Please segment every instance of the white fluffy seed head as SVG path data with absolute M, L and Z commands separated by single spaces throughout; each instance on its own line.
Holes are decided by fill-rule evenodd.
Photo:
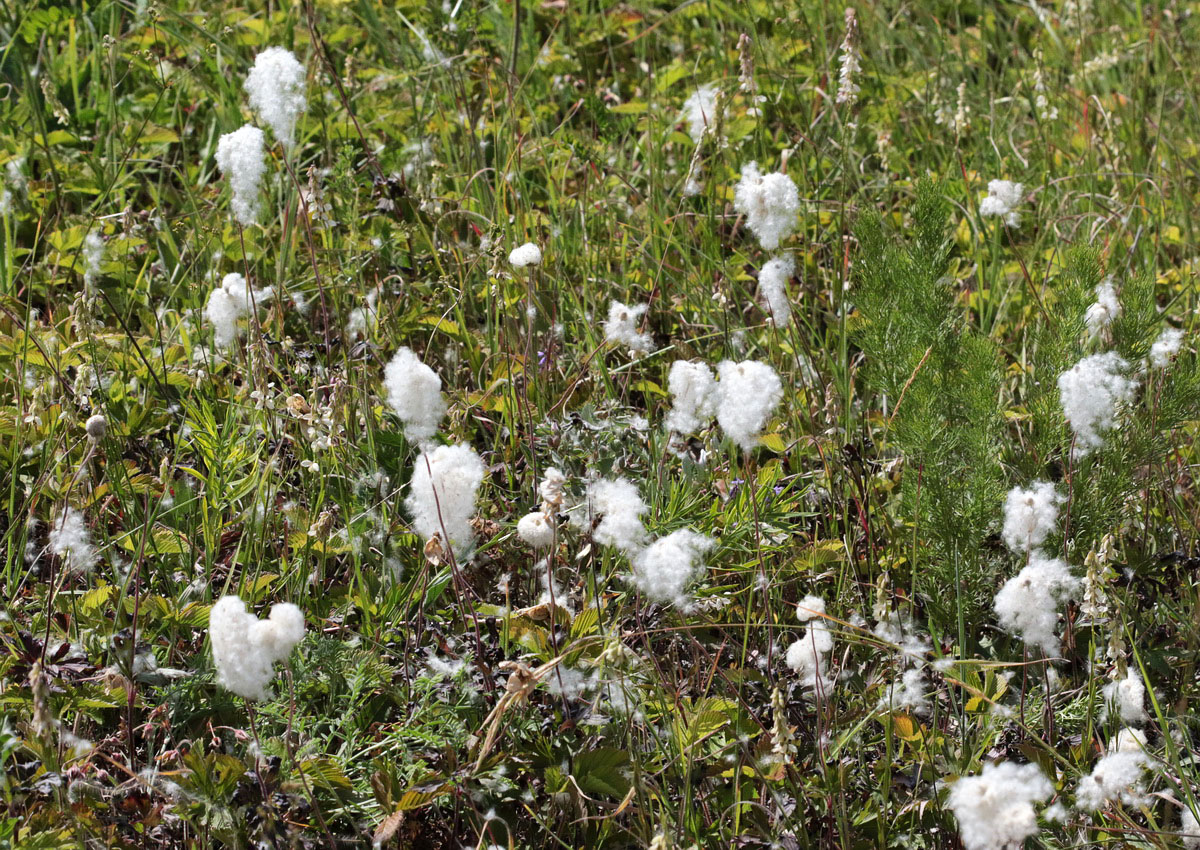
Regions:
M 530 266 L 540 265 L 543 257 L 542 252 L 538 245 L 531 242 L 512 249 L 507 259 L 511 265 L 516 268 L 524 268 Z
M 1185 802 L 1182 812 L 1180 832 L 1182 836 L 1182 842 L 1185 850 L 1200 850 L 1200 820 Z
M 98 561 L 98 552 L 91 539 L 84 514 L 75 508 L 68 507 L 63 509 L 51 524 L 48 541 L 49 551 L 61 560 L 66 570 L 79 573 L 92 571 Z
M 1020 222 L 1020 214 L 1016 210 L 1023 200 L 1024 192 L 1024 184 L 1003 180 L 991 180 L 988 185 L 988 193 L 981 203 L 979 209 L 980 215 L 985 217 L 990 216 L 1002 217 L 1009 226 L 1017 227 Z
M 1134 808 L 1144 805 L 1147 801 L 1143 779 L 1150 760 L 1142 750 L 1145 740 L 1127 739 L 1125 749 L 1120 748 L 1120 738 L 1108 754 L 1098 760 L 1090 775 L 1082 778 L 1076 790 L 1076 798 L 1079 809 L 1086 811 L 1094 811 L 1112 802 L 1118 802 Z
M 827 695 L 835 683 L 834 678 L 828 675 L 826 657 L 833 647 L 832 634 L 824 622 L 825 602 L 819 597 L 809 594 L 797 606 L 797 616 L 800 622 L 809 624 L 805 634 L 788 647 L 785 660 L 788 666 L 799 675 L 803 687 L 820 695 Z
M 1131 401 L 1137 384 L 1123 374 L 1129 365 L 1113 351 L 1088 356 L 1058 377 L 1058 384 L 1062 409 L 1076 436 L 1077 453 L 1082 454 L 1104 446 L 1104 433 L 1114 426 L 1119 406 Z
M 757 238 L 764 249 L 773 250 L 795 230 L 800 207 L 798 188 L 791 178 L 779 172 L 764 175 L 759 171 L 757 163 L 752 161 L 743 166 L 740 179 L 735 189 L 734 210 L 746 217 L 746 225 Z
M 928 714 L 931 710 L 931 703 L 928 696 L 923 667 L 914 667 L 903 672 L 899 681 L 893 681 L 888 689 L 887 695 L 881 699 L 880 708 L 891 711 L 907 711 L 920 716 Z
M 651 601 L 686 608 L 689 601 L 687 593 L 688 586 L 704 572 L 703 557 L 715 544 L 712 539 L 689 529 L 681 529 L 655 541 L 638 553 L 632 560 L 632 583 Z
M 1179 352 L 1182 346 L 1184 335 L 1183 330 L 1173 327 L 1166 327 L 1161 333 L 1157 340 L 1153 343 L 1149 355 L 1151 365 L 1156 368 L 1163 368 L 1168 366 L 1173 357 Z
M 787 293 L 787 284 L 795 272 L 795 262 L 793 257 L 789 254 L 770 259 L 763 267 L 759 275 L 759 289 L 765 308 L 777 328 L 787 324 L 791 317 L 791 307 Z
M 688 125 L 688 132 L 693 142 L 698 144 L 709 129 L 714 125 L 716 117 L 717 93 L 717 87 L 713 84 L 708 84 L 698 88 L 685 102 L 683 106 L 683 115 Z
M 384 383 L 388 403 L 404 424 L 404 431 L 407 439 L 418 444 L 424 444 L 434 436 L 446 412 L 446 403 L 441 391 L 441 379 L 434 370 L 424 363 L 408 347 L 401 347 L 394 356 L 385 369 Z
M 546 548 L 553 544 L 555 537 L 555 527 L 551 518 L 541 511 L 534 511 L 524 515 L 517 523 L 517 533 L 520 539 L 535 549 Z
M 1060 649 L 1060 642 L 1056 632 L 1058 621 L 1058 608 L 1061 602 L 1076 595 L 1080 586 L 1080 580 L 1073 575 L 1066 563 L 1059 559 L 1051 559 L 1035 551 L 1031 556 L 1029 564 L 1003 586 L 994 599 L 994 610 L 1002 627 L 1020 637 L 1027 645 L 1040 649 L 1048 656 L 1056 656 Z
M 1112 323 L 1120 314 L 1122 310 L 1113 281 L 1110 277 L 1095 287 L 1096 300 L 1086 311 L 1085 320 L 1090 338 L 1095 339 L 1108 330 Z
M 446 537 L 456 556 L 467 553 L 474 542 L 471 519 L 475 511 L 476 492 L 484 477 L 485 469 L 480 457 L 467 445 L 441 446 L 423 453 L 415 459 L 409 493 L 404 502 L 411 515 L 414 530 L 426 541 L 437 535 L 446 544 Z
M 719 382 L 717 388 L 717 419 L 725 433 L 746 452 L 757 446 L 762 432 L 783 396 L 782 384 L 778 375 L 769 364 L 748 360 L 740 362 L 724 361 L 718 365 Z
M 644 546 L 646 534 L 641 518 L 649 508 L 641 498 L 636 486 L 625 478 L 596 480 L 589 486 L 587 494 L 590 514 L 600 517 L 600 522 L 592 531 L 592 538 L 600 544 L 614 546 L 630 557 Z
M 566 494 L 566 476 L 557 467 L 550 467 L 545 470 L 542 480 L 538 486 L 538 495 L 542 502 L 542 511 L 550 516 L 562 511 Z
M 1123 724 L 1135 724 L 1145 722 L 1149 719 L 1144 706 L 1146 691 L 1145 684 L 1137 670 L 1131 667 L 1124 679 L 1113 681 L 1104 686 L 1102 693 L 1104 704 L 1102 715 L 1106 720 L 1110 708 L 1115 708 Z
M 260 620 L 247 610 L 242 600 L 236 596 L 225 596 L 214 605 L 209 614 L 209 632 L 219 684 L 232 692 L 249 700 L 267 699 L 267 688 L 274 676 L 273 663 L 285 660 L 294 648 L 303 638 L 305 630 L 303 613 L 295 604 L 279 603 L 273 605 L 268 619 Z
M 271 129 L 277 139 L 290 149 L 294 143 L 294 131 L 297 120 L 306 107 L 306 89 L 305 70 L 291 51 L 281 47 L 269 47 L 257 55 L 253 66 L 244 83 L 251 106 Z
M 1006 498 L 1002 538 L 1013 553 L 1026 554 L 1039 547 L 1055 529 L 1062 497 L 1050 482 L 1035 482 L 1027 489 L 1015 487 L 1010 490 Z
M 231 273 L 224 276 L 220 285 L 212 290 L 205 308 L 205 318 L 213 326 L 215 346 L 220 349 L 228 348 L 237 340 L 239 332 L 238 322 L 242 318 L 251 314 L 255 308 L 269 301 L 273 295 L 273 291 L 268 288 L 254 290 L 241 274 Z
M 806 595 L 796 606 L 797 619 L 801 622 L 809 622 L 810 620 L 823 617 L 826 611 L 825 604 L 822 598 L 812 595 Z
M 653 349 L 653 343 L 649 334 L 641 333 L 637 330 L 638 321 L 648 308 L 646 304 L 630 306 L 614 300 L 610 304 L 607 321 L 605 323 L 605 335 L 606 341 L 627 346 L 632 354 L 646 353 Z
M 699 430 L 716 415 L 718 397 L 716 379 L 707 364 L 678 360 L 672 364 L 668 379 L 668 387 L 673 400 L 673 405 L 664 422 L 669 431 L 680 434 L 692 434 Z
M 1025 839 L 1037 833 L 1039 828 L 1033 804 L 1043 802 L 1054 793 L 1054 786 L 1034 764 L 1019 765 L 1012 762 L 997 764 L 987 763 L 979 775 L 962 777 L 953 784 L 947 802 L 959 823 L 960 836 L 965 850 L 993 850 L 1021 846 Z
M 1125 728 L 1120 730 L 1110 744 L 1110 751 L 1123 752 L 1133 752 L 1146 753 L 1148 745 L 1148 738 L 1145 732 L 1132 728 Z
M 258 128 L 247 124 L 238 130 L 220 137 L 216 154 L 216 160 L 222 172 L 229 180 L 232 193 L 231 208 L 237 221 L 247 227 L 255 223 L 260 211 L 259 188 L 265 169 L 265 141 L 263 132 Z
M 93 230 L 86 237 L 83 245 L 82 256 L 84 268 L 84 284 L 90 287 L 94 285 L 99 275 L 103 259 L 105 245 L 102 236 Z

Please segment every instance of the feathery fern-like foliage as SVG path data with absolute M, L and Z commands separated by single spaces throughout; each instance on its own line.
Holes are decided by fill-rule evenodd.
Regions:
M 977 612 L 992 579 L 983 554 L 983 542 L 994 519 L 1002 485 L 999 445 L 1003 427 L 997 403 L 1001 391 L 999 362 L 995 344 L 971 327 L 945 275 L 949 250 L 946 234 L 949 208 L 934 181 L 918 182 L 912 210 L 913 238 L 907 242 L 886 236 L 881 218 L 874 212 L 863 217 L 856 232 L 860 247 L 856 263 L 854 299 L 862 320 L 857 338 L 866 356 L 868 384 L 886 400 L 884 410 L 888 448 L 905 459 L 901 501 L 905 521 L 913 524 L 917 541 L 930 545 L 928 553 L 914 569 L 914 585 L 933 607 Z M 965 592 L 957 604 L 945 589 L 960 586 Z

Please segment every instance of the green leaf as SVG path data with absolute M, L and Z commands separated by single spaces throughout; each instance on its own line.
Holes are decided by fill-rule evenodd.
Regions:
M 348 790 L 352 788 L 352 783 L 336 762 L 330 758 L 322 756 L 306 759 L 300 763 L 300 771 L 306 776 L 312 779 L 317 785 L 330 790 Z
M 621 798 L 630 790 L 631 782 L 624 772 L 630 762 L 629 754 L 625 751 L 615 748 L 598 748 L 583 753 L 576 757 L 573 774 L 580 788 L 587 794 Z

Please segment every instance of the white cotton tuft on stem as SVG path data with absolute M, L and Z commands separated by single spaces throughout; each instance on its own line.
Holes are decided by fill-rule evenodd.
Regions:
M 553 544 L 556 532 L 553 520 L 542 511 L 532 511 L 521 518 L 518 522 L 516 530 L 519 538 L 530 546 L 536 549 L 549 547 Z
M 92 541 L 83 512 L 73 508 L 67 507 L 63 509 L 51 525 L 48 542 L 50 552 L 61 560 L 68 571 L 79 573 L 92 571 L 98 559 L 98 552 Z
M 641 497 L 636 486 L 625 478 L 596 480 L 588 488 L 587 496 L 589 510 L 592 515 L 601 519 L 592 532 L 592 539 L 603 545 L 613 546 L 631 557 L 643 547 L 647 536 L 641 517 L 649 509 Z
M 1058 610 L 1060 603 L 1076 595 L 1080 586 L 1080 580 L 1072 574 L 1064 560 L 1048 558 L 1038 552 L 1032 552 L 1029 564 L 1003 586 L 994 599 L 994 610 L 1002 627 L 1021 638 L 1029 646 L 1040 649 L 1048 656 L 1058 655 L 1060 642 L 1056 632 L 1059 617 Z
M 697 432 L 716 415 L 718 397 L 716 380 L 710 368 L 705 364 L 680 360 L 673 362 L 668 379 L 668 388 L 673 400 L 673 405 L 665 420 L 668 431 L 680 434 L 691 434 Z
M 1006 498 L 1002 539 L 1013 553 L 1027 554 L 1041 546 L 1055 528 L 1062 497 L 1050 482 L 1034 482 L 1028 489 L 1012 488 Z
M 477 490 L 483 480 L 485 469 L 481 459 L 468 445 L 440 446 L 415 458 L 409 493 L 404 502 L 411 515 L 413 528 L 421 538 L 427 541 L 437 536 L 459 556 L 469 551 L 474 541 L 471 519 L 475 512 Z
M 776 327 L 780 327 L 787 324 L 791 317 L 791 307 L 787 294 L 787 284 L 795 272 L 795 261 L 791 255 L 784 255 L 772 259 L 765 264 L 759 274 L 759 291 L 766 309 Z
M 748 360 L 740 362 L 724 361 L 718 365 L 719 382 L 717 388 L 717 419 L 725 433 L 745 451 L 751 451 L 758 443 L 762 432 L 783 396 L 782 382 L 772 367 L 764 363 Z
M 220 349 L 226 349 L 237 340 L 239 332 L 238 322 L 242 318 L 248 316 L 258 307 L 268 302 L 273 295 L 272 289 L 266 288 L 254 290 L 242 275 L 237 273 L 231 273 L 224 276 L 220 285 L 212 290 L 205 308 L 205 318 L 214 328 L 214 343 Z
M 530 266 L 540 265 L 542 261 L 543 257 L 541 249 L 535 244 L 530 242 L 513 249 L 509 254 L 508 260 L 511 265 L 516 268 L 524 268 Z
M 272 606 L 269 617 L 261 620 L 246 610 L 244 602 L 236 596 L 225 596 L 214 605 L 209 614 L 209 632 L 218 683 L 230 691 L 249 700 L 262 700 L 268 698 L 267 688 L 274 676 L 273 663 L 286 660 L 292 650 L 303 638 L 305 630 L 303 613 L 295 604 L 279 603 Z
M 987 763 L 979 775 L 961 777 L 951 787 L 947 805 L 958 820 L 960 836 L 965 850 L 993 850 L 1021 846 L 1025 840 L 1039 831 L 1034 803 L 1045 802 L 1054 792 L 1054 786 L 1035 764 L 998 763 Z
M 420 360 L 418 356 L 407 347 L 401 347 L 385 368 L 384 383 L 388 403 L 403 423 L 405 436 L 410 441 L 422 446 L 435 435 L 448 407 L 441 391 L 441 379 L 434 370 Z
M 86 287 L 90 288 L 94 286 L 102 265 L 105 245 L 103 239 L 99 233 L 93 231 L 88 234 L 84 241 L 82 255 L 84 270 L 84 282 Z
M 1091 773 L 1081 779 L 1076 791 L 1076 800 L 1079 808 L 1084 811 L 1094 811 L 1114 802 L 1135 808 L 1147 805 L 1148 799 L 1143 779 L 1150 760 L 1145 750 L 1146 736 L 1137 730 L 1124 729 L 1115 738 L 1108 753 L 1097 761 Z
M 632 557 L 632 583 L 651 601 L 686 608 L 689 602 L 687 587 L 704 573 L 703 557 L 715 544 L 712 539 L 689 529 L 681 529 L 656 540 Z
M 775 250 L 795 229 L 800 208 L 799 191 L 793 180 L 785 174 L 777 172 L 764 175 L 759 170 L 757 163 L 752 160 L 743 167 L 739 181 L 735 187 L 734 210 L 746 217 L 746 227 L 757 237 L 764 250 Z
M 1064 416 L 1073 428 L 1076 438 L 1077 452 L 1081 455 L 1104 446 L 1104 434 L 1114 427 L 1119 406 L 1132 400 L 1136 387 L 1135 381 L 1122 374 L 1128 367 L 1128 363 L 1112 351 L 1085 357 L 1057 379 Z
M 789 646 L 786 655 L 786 664 L 800 676 L 803 687 L 822 695 L 828 694 L 836 680 L 828 675 L 826 657 L 833 649 L 832 634 L 824 622 L 825 604 L 820 597 L 808 595 L 797 604 L 797 618 L 808 625 L 806 633 Z
M 253 66 L 244 83 L 250 105 L 271 129 L 277 139 L 289 150 L 294 146 L 294 133 L 297 120 L 306 108 L 306 90 L 305 70 L 291 51 L 277 46 L 268 48 L 257 55 Z
M 646 304 L 630 306 L 614 300 L 610 304 L 609 312 L 604 328 L 606 341 L 617 344 L 624 345 L 635 355 L 653 350 L 653 343 L 649 334 L 637 331 L 637 323 L 649 308 Z
M 698 88 L 685 102 L 683 106 L 683 115 L 687 123 L 689 135 L 694 143 L 699 144 L 705 135 L 715 125 L 717 102 L 717 87 L 713 84 L 707 84 Z
M 1085 320 L 1090 339 L 1095 339 L 1099 337 L 1109 329 L 1112 323 L 1123 311 L 1113 282 L 1110 277 L 1095 287 L 1096 300 L 1087 310 L 1085 314 Z
M 993 180 L 988 183 L 988 193 L 981 203 L 978 211 L 982 217 L 994 216 L 1003 218 L 1006 224 L 1013 227 L 1019 226 L 1020 220 L 1020 213 L 1015 209 L 1023 202 L 1024 192 L 1024 184 L 1003 180 Z
M 1157 340 L 1152 344 L 1149 355 L 1150 364 L 1155 368 L 1166 368 L 1181 349 L 1185 333 L 1180 329 L 1172 327 L 1166 327 L 1161 333 Z
M 259 195 L 261 179 L 265 171 L 265 140 L 263 132 L 258 128 L 247 124 L 238 130 L 220 137 L 216 154 L 216 160 L 221 171 L 229 180 L 232 193 L 231 206 L 235 219 L 245 228 L 255 224 L 261 209 Z
M 1130 725 L 1146 722 L 1149 718 L 1144 706 L 1146 692 L 1145 683 L 1137 670 L 1132 667 L 1127 670 L 1127 677 L 1108 683 L 1102 690 L 1103 704 L 1102 721 L 1107 719 L 1110 709 L 1115 708 L 1122 723 Z

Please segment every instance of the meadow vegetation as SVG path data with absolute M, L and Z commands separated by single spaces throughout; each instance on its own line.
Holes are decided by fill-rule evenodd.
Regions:
M 1190 2 L 828 3 L 305 0 L 242 5 L 181 0 L 14 0 L 0 17 L 0 848 L 105 847 L 756 848 L 1200 848 L 1197 700 L 1200 696 L 1200 498 L 1195 481 L 1200 369 L 1195 349 L 1200 65 L 1200 4 Z

